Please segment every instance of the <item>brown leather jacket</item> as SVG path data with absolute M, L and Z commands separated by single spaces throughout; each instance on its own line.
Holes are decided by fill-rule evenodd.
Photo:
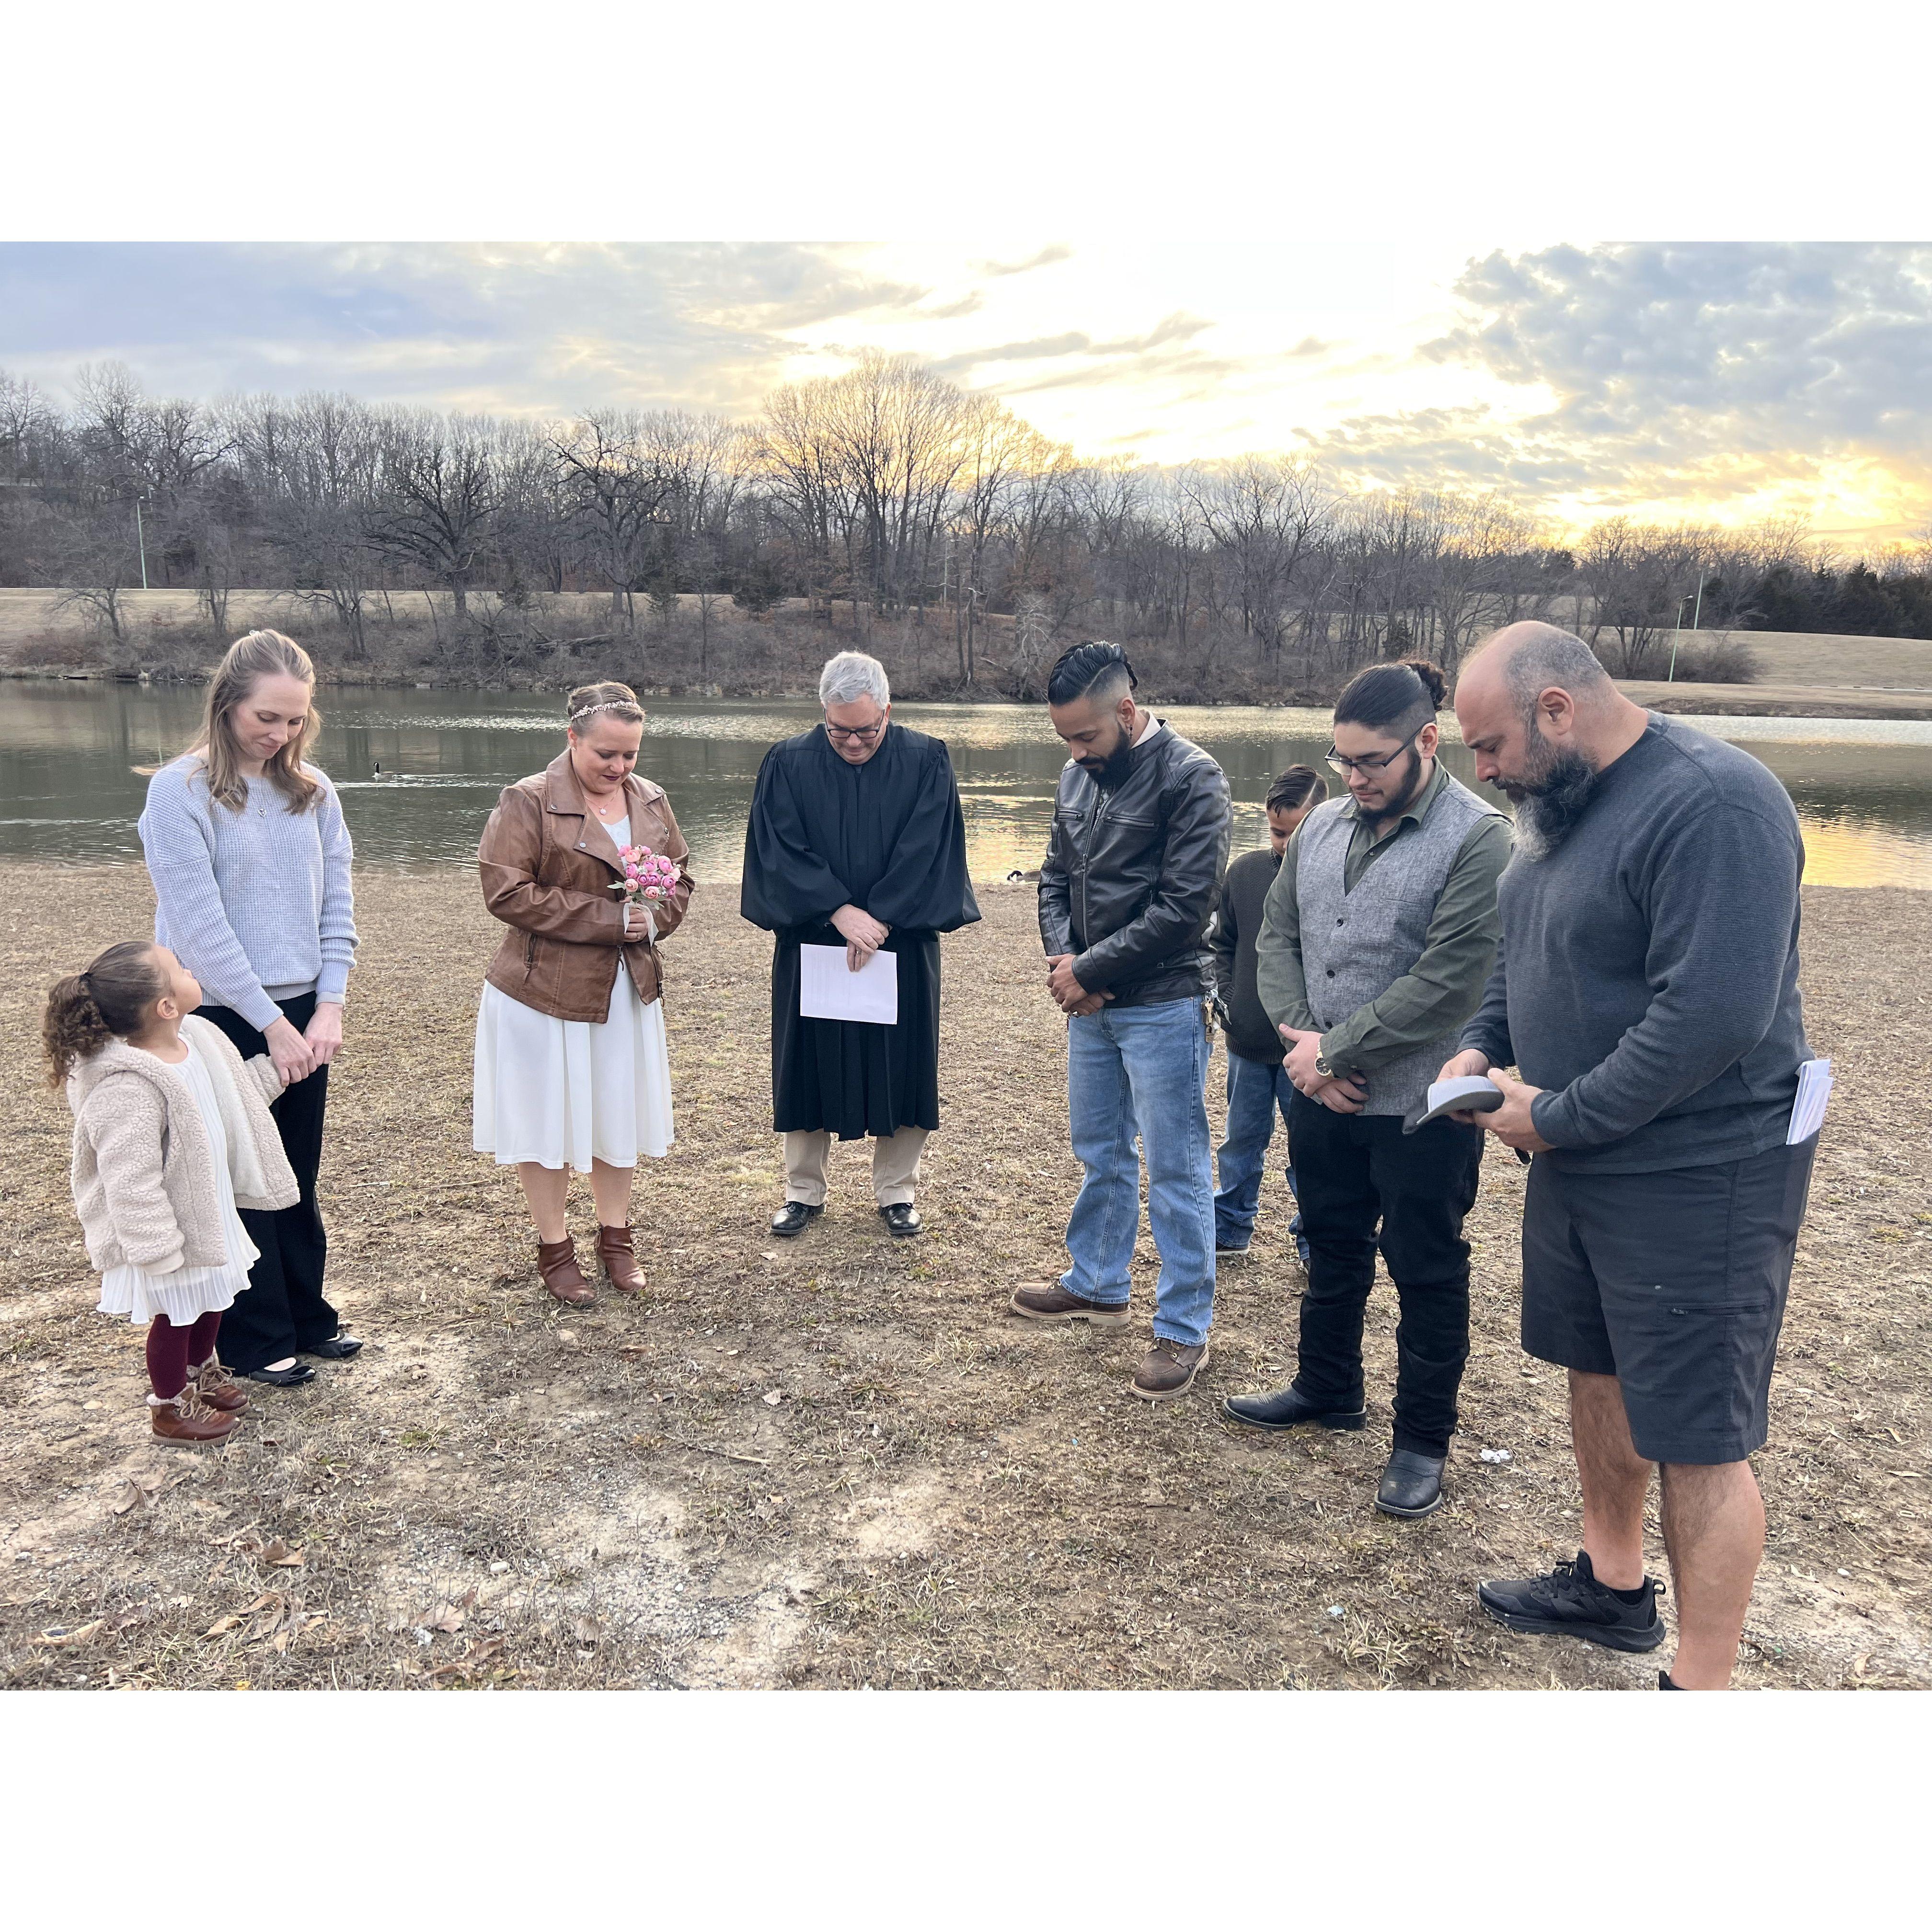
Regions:
M 509 928 L 487 974 L 488 982 L 526 1006 L 564 1020 L 601 1022 L 608 1017 L 620 949 L 633 986 L 646 1005 L 659 997 L 662 985 L 659 959 L 640 910 L 633 910 L 627 943 L 620 896 L 610 887 L 622 877 L 614 842 L 590 813 L 566 751 L 544 770 L 506 788 L 484 830 L 478 855 L 484 901 L 490 913 Z M 627 781 L 632 844 L 641 844 L 677 862 L 680 878 L 671 897 L 652 907 L 660 941 L 683 920 L 693 884 L 686 866 L 689 851 L 662 788 L 633 774 Z

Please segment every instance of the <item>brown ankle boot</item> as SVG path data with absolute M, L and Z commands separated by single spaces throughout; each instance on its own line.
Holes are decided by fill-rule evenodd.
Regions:
M 641 1293 L 646 1286 L 646 1277 L 635 1260 L 632 1230 L 628 1226 L 614 1227 L 599 1225 L 596 1252 L 612 1286 L 622 1293 L 634 1294 Z
M 552 1243 L 538 1242 L 537 1252 L 538 1267 L 544 1286 L 554 1298 L 574 1307 L 592 1304 L 596 1298 L 578 1264 L 573 1238 L 568 1234 L 560 1241 Z
M 172 1399 L 164 1402 L 149 1398 L 153 1439 L 172 1446 L 202 1446 L 224 1442 L 238 1425 L 238 1416 L 214 1410 L 200 1398 L 191 1384 Z
M 191 1384 L 202 1400 L 212 1408 L 223 1414 L 236 1414 L 249 1407 L 249 1398 L 216 1356 L 212 1358 L 198 1368 L 190 1364 L 189 1372 Z

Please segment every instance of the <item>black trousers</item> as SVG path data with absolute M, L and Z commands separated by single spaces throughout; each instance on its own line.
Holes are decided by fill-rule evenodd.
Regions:
M 244 1372 L 303 1352 L 338 1333 L 339 1316 L 322 1294 L 327 1241 L 316 1195 L 326 1106 L 328 1067 L 322 1066 L 285 1090 L 271 1108 L 301 1192 L 296 1204 L 272 1213 L 239 1209 L 241 1221 L 260 1255 L 250 1271 L 249 1288 L 224 1312 L 219 1340 L 220 1358 L 231 1368 Z M 268 1051 L 264 1036 L 231 1009 L 206 1006 L 200 1016 L 221 1029 L 245 1060 Z M 306 1028 L 316 1004 L 312 993 L 281 1003 L 284 1016 L 299 1030 Z
M 1481 1130 L 1444 1119 L 1404 1137 L 1400 1116 L 1338 1114 L 1297 1091 L 1290 1105 L 1290 1135 L 1298 1196 L 1310 1251 L 1308 1283 L 1301 1300 L 1297 1390 L 1333 1408 L 1358 1408 L 1365 1400 L 1360 1338 L 1379 1246 L 1400 1301 L 1394 1447 L 1434 1456 L 1445 1456 L 1457 1422 L 1456 1396 L 1469 1348 L 1469 1249 L 1462 1228 L 1477 1193 L 1484 1137 Z

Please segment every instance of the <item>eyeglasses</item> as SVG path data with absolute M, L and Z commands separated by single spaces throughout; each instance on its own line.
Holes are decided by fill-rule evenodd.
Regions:
M 836 740 L 856 741 L 861 743 L 868 743 L 875 740 L 884 727 L 884 718 L 875 724 L 862 727 L 845 727 L 827 722 L 825 728 L 829 736 Z
M 1341 754 L 1331 745 L 1324 760 L 1330 769 L 1345 778 L 1358 771 L 1371 776 L 1380 772 L 1406 752 L 1414 747 L 1413 738 L 1391 752 L 1352 758 Z

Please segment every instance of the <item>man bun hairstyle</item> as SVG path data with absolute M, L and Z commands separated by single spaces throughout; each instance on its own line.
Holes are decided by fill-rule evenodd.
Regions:
M 1350 680 L 1336 704 L 1333 716 L 1334 724 L 1354 724 L 1404 740 L 1413 736 L 1433 719 L 1447 698 L 1448 684 L 1444 672 L 1431 661 L 1416 658 L 1376 664 L 1365 668 Z
M 577 688 L 570 693 L 566 702 L 566 722 L 569 727 L 580 734 L 593 727 L 598 717 L 610 716 L 625 723 L 642 724 L 646 716 L 631 686 L 616 681 L 604 681 Z
M 42 1022 L 42 1041 L 49 1065 L 49 1084 L 57 1090 L 64 1084 L 78 1060 L 90 1057 L 112 1040 L 140 1030 L 149 1007 L 167 992 L 169 981 L 152 941 L 118 942 L 97 956 L 82 972 L 58 979 L 50 991 Z
M 1298 809 L 1305 805 L 1324 800 L 1327 796 L 1327 785 L 1322 776 L 1309 766 L 1298 764 L 1286 769 L 1273 780 L 1264 799 L 1265 811 Z
M 1117 704 L 1120 698 L 1138 688 L 1138 680 L 1123 649 L 1117 644 L 1103 640 L 1083 640 L 1062 654 L 1052 667 L 1046 686 L 1048 704 L 1058 706 L 1090 697 L 1096 702 Z

